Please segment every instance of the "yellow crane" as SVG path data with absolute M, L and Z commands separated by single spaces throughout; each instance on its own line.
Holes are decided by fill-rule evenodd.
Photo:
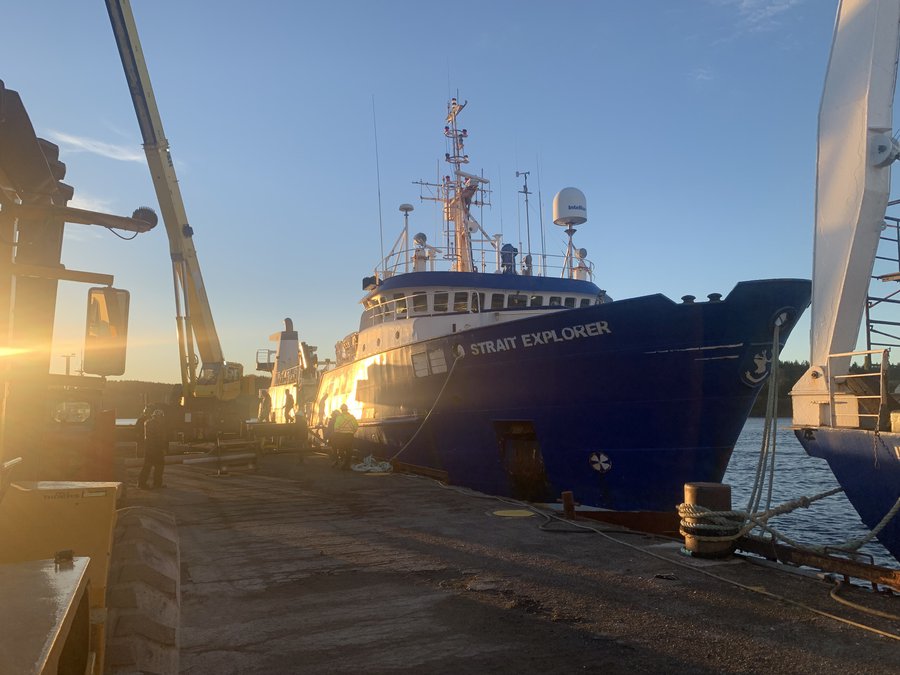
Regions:
M 153 92 L 129 0 L 105 0 L 143 140 L 143 145 L 167 234 L 173 271 L 182 394 L 186 409 L 211 410 L 201 401 L 218 402 L 234 401 L 242 394 L 243 364 L 225 360 L 207 295 L 193 238 L 193 229 L 188 221 L 171 154 Z

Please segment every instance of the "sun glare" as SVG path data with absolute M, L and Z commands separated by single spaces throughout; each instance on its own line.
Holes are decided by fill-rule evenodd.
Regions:
M 18 348 L 0 347 L 0 358 L 4 358 L 16 356 L 28 353 L 32 350 L 24 348 Z

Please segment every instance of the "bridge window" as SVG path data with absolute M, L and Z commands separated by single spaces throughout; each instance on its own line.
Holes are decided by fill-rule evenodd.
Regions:
M 446 312 L 448 308 L 448 300 L 449 296 L 448 292 L 436 292 L 434 295 L 434 312 Z
M 428 308 L 428 297 L 426 292 L 422 291 L 416 291 L 412 293 L 412 312 L 418 314 L 427 312 Z
M 558 307 L 562 305 L 562 300 L 560 296 L 550 296 L 549 301 L 549 306 L 554 307 Z
M 580 301 L 580 307 L 587 307 L 591 305 L 592 304 L 591 299 L 586 298 L 582 298 Z
M 394 297 L 395 301 L 395 307 L 396 315 L 398 319 L 406 317 L 407 313 L 407 303 L 405 295 L 402 293 L 395 293 L 393 297 Z
M 566 297 L 564 301 L 564 306 L 568 308 L 574 308 L 575 306 L 575 300 L 577 300 L 573 297 Z
M 543 307 L 543 296 L 537 295 L 532 295 L 530 299 L 529 306 L 534 307 Z
M 507 308 L 522 308 L 526 307 L 528 297 L 522 294 L 517 293 L 509 296 L 508 301 Z
M 491 303 L 490 310 L 499 310 L 504 308 L 505 298 L 505 294 L 499 293 L 493 293 L 491 296 Z
M 454 301 L 453 312 L 468 312 L 468 304 L 469 296 L 468 292 L 456 292 L 454 295 Z

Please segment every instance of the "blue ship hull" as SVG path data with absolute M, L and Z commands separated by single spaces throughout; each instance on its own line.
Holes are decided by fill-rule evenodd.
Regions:
M 900 434 L 883 432 L 854 429 L 828 428 L 809 428 L 796 430 L 798 439 L 808 454 L 826 460 L 848 499 L 856 510 L 864 524 L 871 529 L 875 528 L 900 497 Z M 896 559 L 900 560 L 900 513 L 882 529 L 877 538 Z
M 739 434 L 768 372 L 776 317 L 787 317 L 780 333 L 781 345 L 809 301 L 811 284 L 803 279 L 742 282 L 722 301 L 685 304 L 655 295 L 554 312 L 538 312 L 533 316 L 402 346 L 323 373 L 312 423 L 322 426 L 329 397 L 350 399 L 363 407 L 357 445 L 363 452 L 488 493 L 537 501 L 556 500 L 562 491 L 573 491 L 578 503 L 619 511 L 672 511 L 682 499 L 684 482 L 721 480 Z M 428 354 L 428 367 L 412 365 L 415 354 Z

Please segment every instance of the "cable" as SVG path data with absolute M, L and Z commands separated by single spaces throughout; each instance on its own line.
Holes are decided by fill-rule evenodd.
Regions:
M 839 603 L 865 613 L 875 616 L 895 621 L 900 621 L 900 616 L 866 607 L 846 599 L 839 596 L 838 593 L 844 582 L 840 579 L 835 579 L 835 585 L 830 592 L 830 597 Z
M 112 228 L 110 227 L 105 228 L 116 236 L 124 240 L 129 241 L 137 237 L 139 233 L 135 232 L 129 237 L 121 235 Z

